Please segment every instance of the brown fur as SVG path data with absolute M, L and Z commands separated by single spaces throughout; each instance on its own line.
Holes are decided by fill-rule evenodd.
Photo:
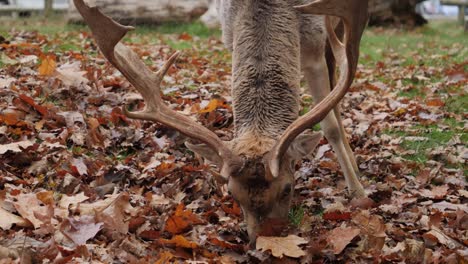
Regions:
M 281 161 L 280 176 L 272 180 L 267 180 L 265 160 L 276 142 L 290 124 L 297 119 L 300 108 L 300 90 L 301 68 L 306 73 L 311 92 L 320 99 L 322 94 L 328 93 L 330 83 L 332 79 L 334 64 L 328 65 L 332 67 L 329 72 L 325 59 L 326 32 L 324 26 L 324 16 L 301 15 L 293 7 L 306 1 L 299 0 L 218 0 L 225 45 L 233 52 L 232 94 L 235 130 L 235 138 L 230 142 L 226 143 L 234 154 L 242 158 L 244 164 L 229 170 L 229 175 L 222 175 L 227 179 L 229 190 L 242 208 L 251 242 L 255 241 L 256 235 L 265 219 L 270 218 L 287 218 L 294 190 L 294 168 L 296 163 L 311 152 L 322 138 L 321 134 L 303 134 L 296 138 Z M 326 136 L 338 133 L 339 137 L 329 137 L 334 142 L 343 142 L 344 131 L 331 113 L 324 125 Z M 204 145 L 189 145 L 191 149 L 222 167 L 222 158 Z M 316 92 L 319 87 L 325 90 Z

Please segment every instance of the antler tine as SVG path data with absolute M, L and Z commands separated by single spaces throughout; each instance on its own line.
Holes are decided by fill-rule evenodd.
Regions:
M 169 127 L 179 131 L 189 137 L 203 142 L 216 151 L 223 161 L 223 168 L 221 168 L 224 175 L 228 175 L 232 164 L 236 164 L 240 162 L 238 157 L 234 156 L 219 137 L 213 132 L 199 124 L 187 116 L 182 115 L 168 107 L 161 98 L 160 91 L 160 85 L 164 76 L 180 54 L 178 52 L 174 53 L 159 71 L 155 73 L 150 70 L 138 56 L 138 55 L 129 48 L 119 42 L 132 27 L 123 26 L 114 21 L 100 12 L 97 7 L 90 7 L 81 0 L 74 0 L 75 6 L 91 29 L 98 45 L 104 55 L 128 80 L 141 94 L 146 103 L 145 109 L 140 112 L 128 112 L 124 106 L 124 113 L 131 118 L 159 122 Z
M 300 11 L 304 13 L 311 14 L 331 15 L 342 18 L 345 28 L 344 44 L 338 39 L 328 16 L 326 18 L 326 26 L 330 42 L 336 61 L 340 63 L 340 77 L 335 87 L 329 95 L 320 102 L 307 114 L 299 118 L 289 126 L 273 148 L 269 155 L 269 164 L 271 176 L 274 178 L 278 177 L 281 157 L 286 153 L 288 147 L 297 136 L 305 130 L 320 122 L 342 99 L 351 85 L 357 68 L 360 41 L 368 18 L 368 4 L 367 0 L 319 0 L 308 4 L 296 7 Z

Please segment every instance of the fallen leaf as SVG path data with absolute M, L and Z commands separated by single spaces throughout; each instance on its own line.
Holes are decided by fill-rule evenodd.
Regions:
M 346 227 L 338 227 L 334 229 L 329 233 L 327 238 L 328 244 L 332 246 L 334 254 L 340 254 L 344 249 L 356 236 L 360 234 L 360 229 L 358 228 Z
M 461 210 L 467 213 L 468 213 L 468 206 L 465 204 L 457 204 L 451 203 L 444 201 L 441 202 L 432 204 L 432 207 L 441 211 L 444 211 L 448 209 L 451 210 L 455 211 L 457 210 Z
M 296 258 L 307 255 L 299 246 L 300 245 L 308 243 L 306 239 L 299 237 L 295 235 L 290 235 L 286 237 L 267 237 L 261 236 L 257 237 L 256 245 L 256 249 L 262 251 L 271 250 L 273 256 L 279 258 L 286 256 Z
M 125 217 L 126 213 L 126 210 L 131 208 L 129 201 L 129 197 L 128 193 L 122 193 L 108 207 L 101 211 L 96 211 L 96 219 L 100 222 L 104 222 L 104 228 L 112 232 L 116 231 L 122 234 L 126 234 L 129 228 L 129 224 Z
M 0 88 L 7 88 L 9 87 L 11 83 L 15 82 L 15 79 L 14 78 L 10 78 L 6 77 L 8 78 L 1 77 L 0 80 Z
M 96 223 L 95 216 L 86 215 L 78 218 L 68 218 L 63 221 L 60 227 L 61 232 L 67 237 L 71 240 L 77 245 L 84 245 L 90 239 L 94 238 L 98 232 L 102 229 L 104 223 Z
M 79 61 L 74 63 L 68 63 L 61 66 L 55 71 L 56 77 L 63 82 L 64 85 L 69 86 L 77 86 L 81 84 L 89 82 L 89 80 L 83 76 L 87 74 L 86 70 L 85 72 L 80 70 L 80 65 Z
M 166 222 L 165 229 L 165 230 L 173 234 L 179 234 L 185 231 L 191 227 L 193 225 L 197 224 L 201 224 L 204 222 L 198 218 L 195 214 L 188 210 L 184 210 L 185 208 L 183 204 L 179 204 L 176 209 L 176 210 L 173 215 L 170 216 Z
M 198 244 L 194 242 L 188 240 L 184 237 L 180 235 L 176 235 L 171 239 L 170 240 L 164 239 L 160 239 L 160 242 L 165 245 L 173 245 L 177 247 L 185 248 L 189 248 L 193 249 L 198 248 Z
M 36 217 L 35 213 L 42 215 L 47 215 L 47 207 L 42 205 L 41 204 L 41 200 L 37 199 L 36 194 L 32 193 L 26 194 L 21 194 L 17 196 L 17 202 L 14 203 L 14 205 L 20 215 L 24 218 L 30 221 L 33 225 L 35 229 L 39 228 L 43 222 Z
M 463 246 L 458 242 L 445 234 L 442 230 L 436 227 L 432 227 L 430 231 L 423 235 L 424 239 L 434 239 L 434 238 L 440 243 L 448 247 L 449 249 L 460 248 Z
M 29 147 L 34 145 L 34 143 L 28 140 L 23 141 L 14 143 L 13 143 L 2 145 L 0 145 L 0 155 L 4 154 L 9 151 L 16 153 L 21 152 L 25 149 Z
M 4 230 L 8 230 L 15 224 L 22 227 L 27 227 L 32 225 L 27 221 L 19 216 L 18 216 L 7 211 L 1 207 L 0 208 L 0 228 Z
M 56 56 L 52 54 L 48 54 L 50 55 L 45 55 L 41 57 L 41 64 L 40 64 L 38 69 L 39 75 L 44 76 L 51 76 L 55 71 L 57 67 L 56 58 Z
M 162 264 L 171 263 L 171 261 L 174 257 L 174 256 L 171 252 L 167 251 L 161 252 L 158 256 L 159 259 L 154 263 L 157 264 Z
M 423 197 L 434 199 L 442 199 L 447 195 L 449 188 L 449 186 L 448 185 L 445 185 L 441 186 L 436 186 L 431 189 L 432 190 L 424 189 L 419 192 Z
M 208 105 L 198 112 L 201 113 L 207 113 L 215 111 L 218 107 L 222 107 L 223 106 L 223 102 L 217 99 L 212 99 L 208 104 Z

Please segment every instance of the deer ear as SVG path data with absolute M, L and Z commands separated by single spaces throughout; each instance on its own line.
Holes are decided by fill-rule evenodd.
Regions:
M 205 144 L 192 144 L 188 142 L 185 142 L 186 147 L 197 155 L 211 162 L 217 166 L 220 169 L 222 165 L 222 161 L 217 152 Z
M 289 147 L 288 152 L 287 151 L 289 157 L 294 163 L 300 160 L 306 156 L 312 153 L 316 147 L 319 143 L 323 136 L 323 132 L 314 132 L 312 133 L 304 133 L 298 136 Z

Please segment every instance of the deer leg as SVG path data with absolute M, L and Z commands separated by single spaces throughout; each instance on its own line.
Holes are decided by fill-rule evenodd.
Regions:
M 351 158 L 352 165 L 356 175 L 359 175 L 359 169 L 356 161 L 354 157 L 354 153 L 350 146 L 349 141 L 346 135 L 348 135 L 347 134 L 342 122 L 341 112 L 341 108 L 340 106 L 336 106 L 333 110 L 338 123 L 341 131 L 341 134 L 344 135 L 343 138 L 344 143 L 346 150 L 348 154 Z
M 339 114 L 339 108 L 337 105 L 334 110 L 330 112 L 320 124 L 325 136 L 336 153 L 348 187 L 350 194 L 356 197 L 365 197 L 365 192 L 361 184 L 358 179 L 358 170 L 357 165 L 347 139 L 344 128 L 341 122 L 341 118 Z M 309 91 L 317 102 L 325 98 L 330 92 L 330 83 L 327 65 L 324 57 L 319 58 L 308 56 L 303 56 L 303 70 L 308 83 Z

